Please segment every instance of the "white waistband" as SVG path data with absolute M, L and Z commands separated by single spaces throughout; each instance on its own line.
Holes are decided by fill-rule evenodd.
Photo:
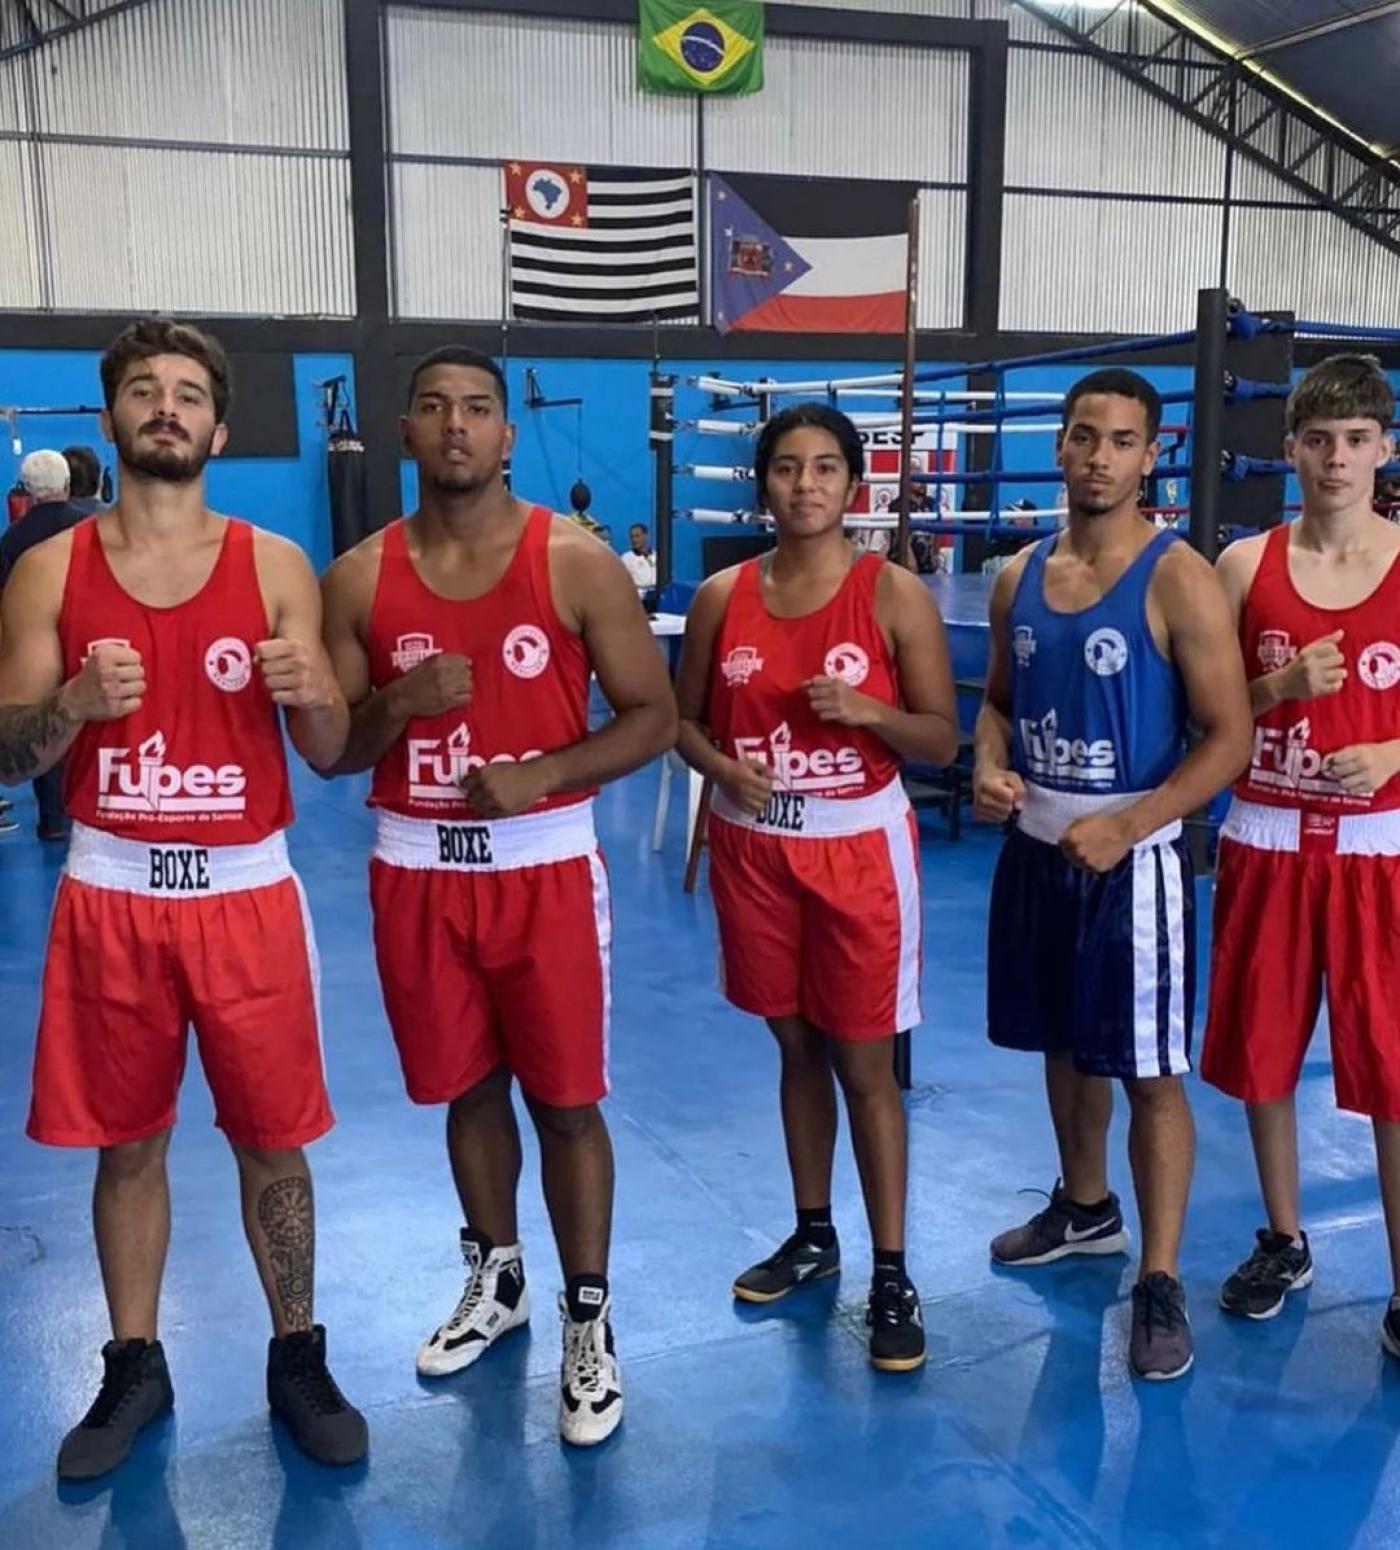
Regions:
M 760 831 L 801 838 L 828 838 L 879 829 L 908 813 L 911 804 L 898 777 L 879 790 L 865 797 L 840 799 L 818 797 L 775 788 L 764 811 L 754 816 L 739 809 L 717 788 L 712 799 L 711 814 L 728 823 Z
M 268 886 L 293 875 L 284 833 L 278 832 L 254 844 L 201 846 L 193 843 L 149 843 L 116 836 L 74 821 L 65 870 L 76 881 L 92 886 L 145 895 L 165 897 L 200 897 Z
M 1080 818 L 1119 811 L 1141 800 L 1145 793 L 1121 793 L 1101 794 L 1055 791 L 1027 781 L 1025 801 L 1017 819 L 1020 830 L 1031 838 L 1050 844 L 1058 844 L 1070 826 Z M 1135 848 L 1149 847 L 1173 841 L 1183 832 L 1180 820 L 1174 820 L 1143 839 Z
M 1221 827 L 1221 836 L 1255 849 L 1294 852 L 1307 848 L 1343 854 L 1387 856 L 1400 855 L 1400 809 L 1373 813 L 1324 815 L 1233 798 Z
M 597 847 L 592 799 L 540 813 L 491 821 L 463 819 L 441 820 L 413 818 L 381 809 L 378 813 L 374 858 L 403 868 L 482 872 L 494 872 L 548 864 L 593 854 Z

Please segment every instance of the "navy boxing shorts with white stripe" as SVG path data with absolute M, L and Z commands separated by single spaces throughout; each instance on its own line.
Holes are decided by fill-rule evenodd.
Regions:
M 1025 811 L 1019 827 L 1007 837 L 992 881 L 988 957 L 988 1032 L 997 1046 L 1069 1056 L 1080 1073 L 1126 1080 L 1189 1072 L 1196 985 L 1194 886 L 1190 859 L 1178 823 L 1139 844 L 1109 873 L 1093 873 L 1070 863 L 1054 841 L 1029 834 Z

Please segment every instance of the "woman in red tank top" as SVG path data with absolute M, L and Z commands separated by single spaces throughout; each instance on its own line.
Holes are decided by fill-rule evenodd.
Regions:
M 765 426 L 757 442 L 754 478 L 777 528 L 773 552 L 713 577 L 699 590 L 690 615 L 679 678 L 680 752 L 712 785 L 711 880 L 721 940 L 726 995 L 735 1005 L 765 1018 L 780 1048 L 783 1122 L 797 1210 L 796 1230 L 771 1256 L 739 1274 L 732 1290 L 742 1301 L 769 1302 L 840 1269 L 830 1201 L 836 1125 L 835 1081 L 844 1091 L 871 1231 L 875 1265 L 868 1310 L 871 1361 L 885 1371 L 921 1366 L 925 1348 L 918 1298 L 903 1261 L 906 1146 L 903 1108 L 893 1069 L 893 1039 L 919 1021 L 921 928 L 916 825 L 898 776 L 901 758 L 946 765 L 957 752 L 955 696 L 942 624 L 918 577 L 873 555 L 857 556 L 842 527 L 865 473 L 860 436 L 846 415 L 813 403 L 784 410 Z

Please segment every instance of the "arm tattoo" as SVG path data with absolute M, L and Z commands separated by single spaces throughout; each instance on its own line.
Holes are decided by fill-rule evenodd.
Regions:
M 75 724 L 55 693 L 36 705 L 13 705 L 0 707 L 0 780 L 17 781 L 32 777 L 46 760 L 54 745 L 63 743 L 74 730 Z
M 267 1256 L 283 1318 L 290 1331 L 311 1330 L 315 1240 L 311 1187 L 308 1180 L 301 1177 L 288 1177 L 277 1181 L 266 1188 L 258 1198 L 257 1215 L 266 1246 Z

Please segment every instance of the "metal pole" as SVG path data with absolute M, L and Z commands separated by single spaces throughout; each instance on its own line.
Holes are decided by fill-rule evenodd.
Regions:
M 891 557 L 895 563 L 907 566 L 911 564 L 910 535 L 914 487 L 912 475 L 914 396 L 914 380 L 917 363 L 917 335 L 920 227 L 920 205 L 917 193 L 910 200 L 908 209 L 906 307 L 901 417 L 899 508 Z M 909 1029 L 896 1033 L 893 1050 L 894 1076 L 901 1091 L 909 1091 L 912 1085 L 912 1038 Z M 942 467 L 941 454 L 938 459 L 938 470 Z
M 510 322 L 512 306 L 512 290 L 510 272 L 511 238 L 509 206 L 501 209 L 501 276 L 500 369 L 508 383 L 509 377 L 510 351 Z M 512 488 L 512 464 L 507 460 L 503 474 L 503 482 L 508 490 Z
M 906 307 L 901 419 L 899 510 L 891 558 L 895 563 L 908 566 L 910 558 L 910 522 L 913 500 L 912 453 L 914 402 L 914 378 L 917 362 L 917 323 L 919 268 L 920 213 L 919 197 L 916 193 L 910 200 L 908 211 Z
M 1235 145 L 1237 133 L 1239 86 L 1237 73 L 1232 69 L 1228 79 L 1229 98 L 1228 123 L 1224 169 L 1219 285 L 1226 288 L 1229 284 L 1229 264 L 1234 186 Z
M 1192 438 L 1191 487 L 1189 530 L 1190 543 L 1207 559 L 1213 562 L 1217 555 L 1221 488 L 1221 458 L 1223 444 L 1225 352 L 1228 327 L 1228 291 L 1223 287 L 1200 290 L 1198 297 Z
M 711 324 L 711 290 L 709 218 L 709 182 L 706 161 L 704 96 L 696 95 L 696 195 L 698 282 L 698 322 L 702 327 Z
M 501 210 L 501 330 L 500 365 L 504 374 L 509 362 L 509 332 L 512 304 L 512 292 L 510 272 L 511 245 L 510 214 L 508 207 Z
M 657 568 L 657 589 L 659 594 L 672 580 L 672 528 L 674 501 L 673 412 L 675 377 L 661 372 L 655 362 L 650 375 L 650 422 L 649 437 L 654 463 L 654 520 Z

